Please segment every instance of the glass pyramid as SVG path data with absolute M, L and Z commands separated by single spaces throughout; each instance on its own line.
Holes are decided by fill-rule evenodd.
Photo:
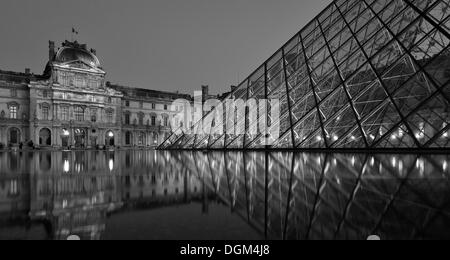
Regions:
M 450 106 L 450 0 L 335 0 L 318 16 L 290 40 L 233 91 L 226 99 L 280 99 L 279 121 L 270 113 L 265 114 L 267 122 L 276 122 L 268 125 L 281 129 L 277 141 L 268 145 L 263 134 L 251 134 L 247 131 L 252 127 L 247 120 L 237 120 L 236 125 L 245 126 L 246 134 L 230 134 L 224 125 L 224 134 L 173 134 L 161 145 L 161 149 L 357 149 L 450 149 Z M 214 110 L 204 118 L 214 118 L 219 112 Z M 257 108 L 246 109 L 246 116 Z M 199 122 L 194 128 L 201 127 Z

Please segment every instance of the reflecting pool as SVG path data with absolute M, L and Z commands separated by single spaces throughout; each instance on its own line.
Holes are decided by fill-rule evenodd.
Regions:
M 384 239 L 450 239 L 450 155 L 339 154 L 301 153 L 185 152 L 135 151 L 95 152 L 73 152 L 33 152 L 0 153 L 0 239 L 66 239 L 73 234 L 83 239 L 124 239 L 239 240 L 365 239 L 371 235 L 377 235 Z

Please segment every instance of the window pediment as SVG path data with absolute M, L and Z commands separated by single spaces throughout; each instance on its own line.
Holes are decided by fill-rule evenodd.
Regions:
M 16 107 L 18 110 L 20 107 L 19 103 L 12 101 L 14 102 L 11 102 L 7 103 L 7 104 L 8 109 L 11 109 L 11 107 Z
M 40 106 L 42 108 L 48 108 L 48 109 L 52 106 L 50 104 L 45 102 L 46 103 L 41 103 Z

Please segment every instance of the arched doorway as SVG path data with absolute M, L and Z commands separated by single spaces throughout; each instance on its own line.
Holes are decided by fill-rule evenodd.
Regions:
M 69 141 L 70 134 L 69 130 L 65 129 L 62 129 L 62 133 L 61 138 L 62 147 L 68 147 L 70 146 Z
M 114 136 L 115 137 L 113 132 L 112 131 L 108 131 L 106 134 L 106 136 L 105 145 L 110 147 L 115 146 L 115 140 Z
M 133 139 L 132 133 L 128 131 L 127 133 L 126 131 L 125 138 L 125 144 L 128 145 L 132 145 L 132 137 Z
M 51 140 L 51 132 L 48 128 L 44 128 L 40 130 L 39 135 L 39 145 L 42 146 L 50 146 L 52 145 Z
M 21 139 L 21 133 L 19 129 L 15 128 L 10 128 L 9 133 L 9 144 L 16 145 L 18 145 L 20 143 Z
M 85 146 L 86 134 L 85 130 L 81 129 L 75 129 L 74 134 L 75 134 L 74 139 L 75 137 L 75 147 L 78 148 L 84 148 Z

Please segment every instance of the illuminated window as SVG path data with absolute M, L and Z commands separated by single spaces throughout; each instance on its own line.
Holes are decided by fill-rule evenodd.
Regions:
M 18 109 L 19 108 L 15 105 L 11 105 L 9 109 L 10 111 L 10 119 L 17 119 Z
M 69 136 L 70 134 L 70 133 L 67 129 L 63 129 L 62 132 L 63 132 L 63 136 Z

